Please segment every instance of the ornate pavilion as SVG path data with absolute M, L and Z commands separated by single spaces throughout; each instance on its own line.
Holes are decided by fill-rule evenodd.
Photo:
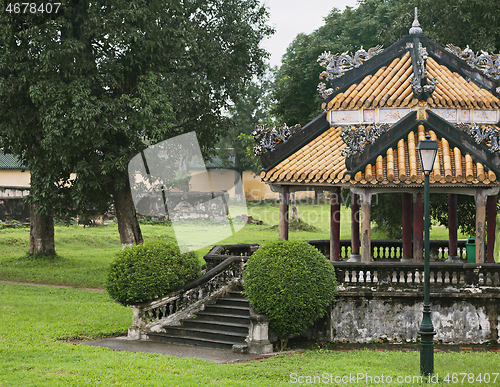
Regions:
M 428 135 L 438 142 L 439 149 L 430 178 L 430 192 L 448 194 L 449 236 L 449 261 L 457 257 L 457 195 L 473 195 L 476 203 L 476 262 L 493 262 L 497 194 L 500 189 L 500 55 L 474 54 L 468 47 L 464 50 L 451 45 L 444 48 L 424 37 L 416 16 L 408 35 L 385 50 L 378 47 L 366 51 L 362 49 L 354 54 L 333 55 L 325 52 L 317 61 L 327 69 L 320 75 L 330 84 L 319 83 L 318 89 L 322 95 L 324 112 L 300 130 L 287 128 L 269 131 L 255 131 L 254 136 L 259 143 L 256 148 L 264 167 L 260 176 L 272 189 L 281 193 L 279 236 L 288 240 L 288 199 L 291 192 L 310 190 L 328 190 L 331 195 L 331 213 L 330 260 L 338 260 L 340 248 L 340 189 L 345 188 L 351 191 L 351 260 L 371 261 L 370 208 L 372 194 L 401 192 L 403 205 L 403 261 L 423 262 L 423 174 L 416 150 L 418 143 Z

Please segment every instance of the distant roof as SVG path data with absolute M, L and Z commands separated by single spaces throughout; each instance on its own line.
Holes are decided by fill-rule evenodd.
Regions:
M 0 169 L 14 170 L 15 169 L 26 169 L 26 167 L 22 165 L 18 158 L 15 156 L 9 154 L 5 154 L 0 152 Z

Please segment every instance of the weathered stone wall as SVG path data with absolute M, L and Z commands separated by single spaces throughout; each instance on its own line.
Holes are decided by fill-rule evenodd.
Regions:
M 12 220 L 14 219 L 23 222 L 30 216 L 29 207 L 25 202 L 24 204 L 23 198 L 29 194 L 29 190 L 20 188 L 14 188 L 0 187 L 0 221 Z
M 341 292 L 327 315 L 307 331 L 306 336 L 311 339 L 355 343 L 368 343 L 381 340 L 395 343 L 416 342 L 419 338 L 417 334 L 421 323 L 423 306 L 423 296 L 419 294 L 397 294 L 397 292 L 377 292 L 369 293 Z M 477 344 L 491 342 L 497 342 L 500 334 L 500 294 L 478 294 L 448 293 L 444 292 L 437 294 L 431 294 L 431 303 L 432 319 L 436 334 L 434 338 L 435 343 L 456 344 Z

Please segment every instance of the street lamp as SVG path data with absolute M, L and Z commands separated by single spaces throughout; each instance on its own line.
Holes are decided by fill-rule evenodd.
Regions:
M 417 149 L 425 177 L 424 190 L 424 198 L 425 204 L 424 211 L 425 221 L 424 225 L 425 233 L 425 240 L 424 245 L 425 249 L 424 264 L 424 301 L 422 322 L 418 333 L 421 337 L 420 352 L 420 372 L 425 375 L 429 375 L 433 373 L 434 363 L 434 349 L 433 336 L 435 333 L 431 318 L 429 289 L 430 277 L 429 248 L 429 231 L 430 227 L 429 210 L 429 174 L 433 167 L 435 158 L 438 150 L 438 143 L 431 139 L 430 135 L 426 135 L 425 140 L 421 140 L 418 144 Z

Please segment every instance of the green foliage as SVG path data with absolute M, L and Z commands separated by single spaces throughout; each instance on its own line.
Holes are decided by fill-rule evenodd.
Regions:
M 371 209 L 370 211 L 371 221 L 375 222 L 378 230 L 385 234 L 390 239 L 402 239 L 402 197 L 401 193 L 388 193 L 386 194 L 379 194 L 373 197 L 371 203 Z
M 38 204 L 39 213 L 66 213 L 71 207 L 83 211 L 106 209 L 112 201 L 112 196 L 126 185 L 128 160 L 149 145 L 190 131 L 196 131 L 202 150 L 206 152 L 215 146 L 220 136 L 231 125 L 224 112 L 253 76 L 264 71 L 265 51 L 259 43 L 273 32 L 267 24 L 268 13 L 259 0 L 196 0 L 180 2 L 176 0 L 128 0 L 79 2 L 62 0 L 59 13 L 0 13 L 0 140 L 5 151 L 18 155 L 31 172 L 30 200 Z
M 476 212 L 476 208 L 474 196 L 466 195 L 457 195 L 457 221 L 460 232 L 470 237 L 475 237 L 475 233 L 476 227 L 475 222 Z M 430 211 L 431 219 L 448 228 L 448 195 L 436 194 L 430 194 Z M 497 200 L 497 212 L 500 211 L 500 204 Z
M 259 158 L 253 155 L 253 147 L 255 143 L 251 134 L 255 129 L 257 125 L 265 123 L 271 125 L 273 122 L 273 117 L 269 114 L 273 103 L 271 96 L 270 90 L 273 80 L 273 71 L 266 67 L 265 73 L 247 84 L 228 109 L 231 118 L 230 120 L 232 124 L 225 132 L 222 136 L 215 155 L 219 157 L 222 161 L 226 161 L 224 167 L 234 169 L 238 171 L 251 170 L 258 174 L 262 168 L 260 164 Z
M 317 232 L 318 228 L 314 226 L 309 224 L 302 219 L 300 218 L 294 218 L 296 219 L 291 219 L 289 222 L 289 230 L 300 231 Z
M 244 149 L 244 152 L 241 158 L 246 168 L 252 170 L 257 176 L 262 169 L 262 165 L 259 157 L 254 155 L 253 149 L 256 143 L 252 135 L 242 133 L 237 137 L 239 142 Z
M 106 288 L 111 297 L 123 305 L 135 304 L 153 300 L 161 297 L 178 288 L 199 276 L 201 271 L 201 264 L 194 253 L 181 254 L 177 245 L 173 243 L 153 242 L 145 243 L 146 244 L 127 247 L 118 254 L 116 259 L 110 266 Z
M 276 240 L 267 243 L 256 251 L 250 258 L 244 271 L 243 282 L 244 291 L 253 307 L 260 313 L 267 315 L 271 330 L 278 336 L 284 348 L 287 338 L 292 334 L 299 334 L 325 314 L 327 308 L 334 300 L 337 290 L 337 284 L 333 266 L 317 249 L 305 242 Z

